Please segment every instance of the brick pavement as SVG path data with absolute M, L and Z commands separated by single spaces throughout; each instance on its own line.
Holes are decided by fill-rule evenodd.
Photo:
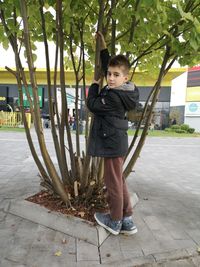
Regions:
M 200 166 L 199 162 L 200 154 L 200 138 L 159 138 L 149 137 L 138 161 L 135 168 L 135 172 L 128 178 L 128 182 L 130 191 L 136 192 L 139 198 L 139 203 L 135 209 L 134 216 L 139 231 L 136 235 L 129 237 L 121 236 L 109 236 L 100 248 L 62 233 L 12 215 L 6 212 L 10 199 L 21 198 L 25 195 L 39 191 L 39 181 L 38 172 L 31 157 L 24 133 L 0 132 L 0 253 L 0 267 L 18 266 L 38 267 L 87 266 L 152 266 L 174 267 L 179 266 L 200 266 L 200 256 L 196 250 L 200 245 Z M 52 158 L 56 161 L 53 145 L 48 128 L 45 133 L 47 137 L 47 144 Z M 61 256 L 55 256 L 56 251 L 61 251 Z

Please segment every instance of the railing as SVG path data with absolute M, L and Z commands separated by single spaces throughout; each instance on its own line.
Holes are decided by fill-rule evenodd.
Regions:
M 19 112 L 8 112 L 0 111 L 0 126 L 13 127 L 24 127 L 22 119 L 22 114 Z M 25 113 L 29 129 L 31 126 L 31 114 L 29 113 Z

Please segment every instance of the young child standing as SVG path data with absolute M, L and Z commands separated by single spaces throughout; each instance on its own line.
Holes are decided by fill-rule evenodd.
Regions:
M 101 42 L 101 55 L 102 67 L 106 74 L 107 80 L 107 85 L 99 92 L 99 81 L 94 81 L 89 90 L 87 102 L 88 109 L 94 114 L 94 119 L 89 142 L 89 147 L 88 151 L 89 155 L 104 158 L 104 181 L 107 191 L 107 199 L 110 211 L 110 213 L 100 213 L 96 212 L 94 216 L 98 224 L 105 228 L 110 232 L 115 235 L 122 233 L 130 235 L 136 233 L 137 229 L 132 219 L 132 208 L 126 183 L 123 174 L 123 170 L 124 156 L 126 155 L 128 148 L 128 138 L 127 134 L 128 126 L 128 122 L 125 118 L 125 112 L 134 109 L 138 103 L 139 99 L 139 95 L 137 87 L 132 83 L 128 81 L 128 76 L 130 68 L 130 64 L 127 58 L 123 55 L 119 55 L 115 56 L 110 59 L 104 38 L 101 32 L 97 32 L 97 36 Z

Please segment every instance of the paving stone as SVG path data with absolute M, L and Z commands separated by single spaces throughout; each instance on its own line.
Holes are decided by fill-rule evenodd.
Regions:
M 35 266 L 42 267 L 59 266 L 76 267 L 76 248 L 75 239 L 62 233 L 53 230 L 40 225 L 37 230 L 37 234 L 26 259 L 26 266 L 31 267 L 37 267 Z M 55 257 L 55 253 L 60 251 L 62 253 L 60 257 L 56 256 Z M 41 256 L 42 253 L 42 258 Z
M 14 235 L 13 243 L 10 248 L 8 254 L 7 252 L 6 258 L 12 261 L 17 262 L 24 264 L 25 259 L 28 253 L 35 236 L 38 225 L 33 223 L 29 221 L 23 220 L 20 225 L 20 226 Z
M 155 257 L 156 261 L 163 261 L 177 259 L 181 259 L 187 257 L 189 257 L 189 255 L 187 251 L 185 250 L 173 250 L 173 251 L 162 253 L 157 253 L 152 255 Z
M 190 256 L 198 256 L 199 254 L 200 253 L 196 250 L 198 250 L 198 246 L 194 246 L 196 247 L 186 248 L 186 250 Z
M 155 265 L 156 266 L 165 267 L 195 267 L 195 266 L 191 261 L 190 259 L 183 259 L 179 260 L 166 262 L 158 265 Z M 155 266 L 154 265 L 152 266 L 153 267 Z
M 62 214 L 55 212 L 50 212 L 45 208 L 39 205 L 26 201 L 11 201 L 10 207 L 8 212 L 16 215 L 45 226 L 64 233 L 81 239 L 97 246 L 105 240 L 109 234 L 106 230 L 101 227 L 97 226 L 97 227 L 92 223 L 75 217 Z
M 10 232 L 16 232 L 19 226 L 23 220 L 23 219 L 17 216 L 15 216 L 11 214 L 7 214 L 7 215 L 4 220 L 4 221 L 0 223 L 0 231 L 1 229 L 4 230 L 9 229 Z
M 188 229 L 186 230 L 188 234 L 196 243 L 200 245 L 200 229 Z
M 48 251 L 44 254 L 43 261 L 42 261 L 40 266 L 45 267 L 53 266 L 58 267 L 56 266 L 60 267 L 72 266 L 74 265 L 71 265 L 76 263 L 75 242 L 75 239 L 72 238 L 63 234 L 63 233 L 56 232 L 55 237 L 53 242 L 49 243 L 49 247 Z M 55 253 L 61 253 L 60 256 L 56 256 Z M 66 243 L 63 243 L 64 238 L 66 241 Z M 35 267 L 34 265 L 30 267 Z
M 137 209 L 135 212 L 135 222 L 137 226 L 138 230 L 138 233 L 131 237 L 130 238 L 134 240 L 133 245 L 134 246 L 138 247 L 137 248 L 137 250 L 139 246 L 146 257 L 147 256 L 153 253 L 158 252 L 162 252 L 163 250 L 161 243 L 156 240 L 154 235 L 153 235 L 152 231 L 150 231 L 147 225 L 138 213 Z
M 124 257 L 124 259 L 134 258 L 143 257 L 144 255 L 142 250 L 123 250 L 122 253 Z
M 138 266 L 145 267 L 150 265 L 147 265 L 155 262 L 155 260 L 152 255 L 150 255 L 148 256 L 140 257 L 127 259 L 123 260 L 122 259 L 114 261 L 107 263 L 101 265 L 103 266 L 107 266 L 107 267 L 111 266 L 124 267 L 140 267 Z
M 42 264 L 46 256 L 47 256 L 54 244 L 55 234 L 56 236 L 56 231 L 51 230 L 53 229 L 46 228 L 40 225 L 39 225 L 36 233 L 35 238 L 32 243 L 28 254 L 26 257 L 25 262 L 27 266 L 42 266 Z M 42 252 L 42 256 L 41 258 L 41 254 Z
M 0 258 L 2 258 L 3 259 L 8 253 L 14 242 L 14 236 L 19 227 L 20 227 L 22 220 L 21 218 L 16 218 L 18 217 L 14 216 L 7 215 L 4 221 L 0 222 Z
M 82 261 L 94 261 L 93 265 L 95 262 L 99 263 L 99 254 L 98 247 L 88 243 L 81 240 L 77 240 L 76 247 L 77 245 L 77 262 Z
M 190 236 L 186 233 L 184 229 L 178 228 L 177 229 L 177 224 L 174 225 L 173 221 L 172 223 L 168 222 L 162 220 L 162 223 L 168 231 L 174 240 L 185 240 L 190 239 Z
M 197 267 L 199 267 L 200 265 L 200 256 L 196 256 L 196 257 L 191 258 L 192 263 Z
M 133 236 L 128 236 L 120 234 L 118 237 L 120 245 L 121 250 L 125 259 L 127 258 L 131 258 L 144 256 L 142 249 L 139 245 L 137 241 L 137 234 L 131 235 Z
M 26 267 L 28 266 L 15 262 L 5 259 L 4 258 L 1 262 L 0 260 L 0 266 L 3 267 Z
M 171 247 L 175 249 L 177 248 L 178 249 L 185 249 L 189 247 L 195 247 L 196 245 L 196 243 L 192 240 L 190 239 L 186 239 L 188 240 L 174 240 L 172 243 Z M 169 241 L 169 245 L 170 247 L 170 243 Z
M 170 236 L 170 235 L 168 230 L 164 227 L 163 226 L 161 222 L 159 221 L 158 217 L 154 216 L 146 216 L 143 218 L 146 223 L 151 230 L 153 234 L 154 235 L 156 240 L 163 241 L 170 241 L 174 239 Z
M 100 250 L 103 261 L 103 266 L 152 266 L 179 267 L 200 266 L 198 253 L 196 252 L 200 239 L 200 223 L 199 219 L 200 209 L 199 203 L 200 199 L 200 182 L 199 178 L 200 168 L 199 162 L 200 154 L 200 147 L 199 138 L 147 138 L 146 142 L 140 157 L 135 167 L 135 171 L 127 180 L 130 192 L 136 192 L 140 200 L 134 210 L 134 218 L 138 228 L 138 233 L 132 237 L 116 236 L 111 236 L 101 245 Z M 37 228 L 35 237 L 26 240 L 25 234 L 32 233 L 25 230 L 24 235 L 20 229 L 24 228 L 21 218 L 8 214 L 0 223 L 0 267 L 3 263 L 5 267 L 14 266 L 19 266 L 26 263 L 27 267 L 62 267 L 99 266 L 98 261 L 88 261 L 86 255 L 87 251 L 85 247 L 82 254 L 82 261 L 77 262 L 77 255 L 75 239 L 63 234 L 41 226 Z M 37 175 L 38 171 L 31 157 L 24 133 L 0 133 L 1 149 L 12 154 L 12 158 L 5 153 L 0 155 L 0 212 L 5 203 L 2 199 L 19 197 L 24 198 L 24 194 L 30 194 L 39 189 L 39 179 Z M 168 254 L 185 247 L 190 259 L 171 260 L 165 263 L 166 252 Z M 25 256 L 23 260 L 15 253 L 12 259 L 20 262 L 9 261 L 6 257 L 9 250 L 15 245 L 17 251 L 19 241 L 19 252 Z M 44 131 L 47 138 L 47 144 L 50 154 L 55 161 L 54 147 L 50 135 L 51 131 Z M 59 240 L 64 236 L 69 242 L 63 247 Z M 151 254 L 157 254 L 157 258 L 163 259 L 161 263 L 155 263 L 155 259 Z M 57 249 L 62 250 L 62 255 L 58 257 L 54 255 Z M 84 137 L 81 137 L 81 145 L 84 145 Z M 25 243 L 30 248 L 26 253 Z M 35 142 L 37 137 L 33 132 Z M 75 140 L 74 134 L 71 139 Z M 5 142 L 2 138 L 10 141 Z M 35 263 L 41 264 L 36 266 Z M 177 158 L 179 163 L 177 166 Z M 48 232 L 47 229 L 53 233 Z
M 11 198 L 7 199 L 9 198 L 5 198 L 1 200 L 3 201 L 0 202 L 0 210 L 3 210 L 4 212 L 8 212 L 7 211 L 9 208 Z
M 6 215 L 6 213 L 2 211 L 0 211 L 0 221 L 3 221 Z
M 1 259 L 5 258 L 8 252 L 9 252 L 9 248 L 12 246 L 14 238 L 14 234 L 10 231 L 7 229 L 0 229 L 0 259 Z
M 100 248 L 101 262 L 104 263 L 108 263 L 110 262 L 119 260 L 124 259 L 124 256 L 121 249 L 120 245 L 119 240 L 116 236 L 110 235 L 106 241 L 107 242 L 104 242 Z
M 89 261 L 80 261 L 82 262 L 77 262 L 76 265 L 72 265 L 68 267 L 91 267 L 100 266 L 102 265 L 98 262 L 94 262 L 96 263 Z

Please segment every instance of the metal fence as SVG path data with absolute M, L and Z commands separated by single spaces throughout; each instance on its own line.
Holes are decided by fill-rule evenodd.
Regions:
M 22 114 L 19 112 L 8 112 L 0 111 L 0 126 L 11 127 L 24 127 L 24 125 L 22 119 Z M 31 126 L 31 115 L 30 113 L 26 113 L 26 117 L 29 129 Z

